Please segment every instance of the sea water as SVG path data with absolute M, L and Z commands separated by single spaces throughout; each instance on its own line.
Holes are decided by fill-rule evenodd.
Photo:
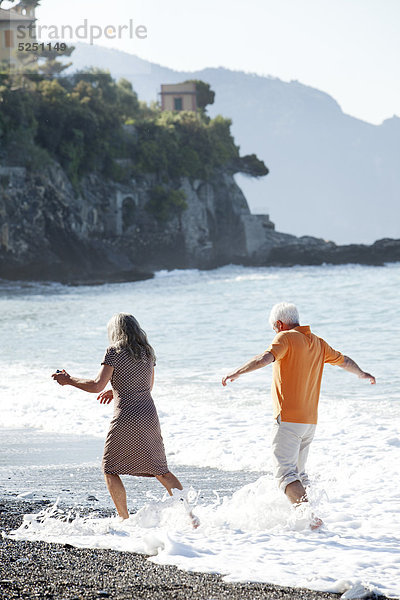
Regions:
M 400 397 L 398 296 L 400 264 L 382 267 L 340 266 L 277 268 L 249 268 L 230 266 L 211 271 L 183 271 L 159 272 L 154 279 L 142 282 L 74 287 L 52 284 L 0 283 L 0 360 L 2 387 L 1 410 L 0 494 L 4 497 L 47 498 L 53 505 L 37 518 L 28 517 L 14 538 L 68 542 L 81 547 L 100 547 L 148 553 L 153 561 L 186 569 L 221 573 L 229 581 L 260 581 L 342 593 L 358 584 L 393 597 L 400 597 L 400 549 L 399 434 Z M 169 464 L 190 491 L 190 501 L 202 524 L 198 530 L 192 530 L 180 503 L 166 497 L 156 481 L 126 477 L 132 513 L 130 520 L 120 524 L 115 517 L 103 518 L 95 512 L 82 516 L 79 506 L 111 506 L 98 468 L 113 405 L 99 405 L 96 395 L 57 385 L 49 375 L 58 368 L 80 377 L 96 376 L 107 344 L 106 324 L 111 315 L 119 311 L 133 313 L 147 333 L 157 355 L 156 378 L 153 395 L 158 410 Z M 284 299 L 298 304 L 301 323 L 311 325 L 312 330 L 377 377 L 376 387 L 329 364 L 325 369 L 316 435 L 307 466 L 312 483 L 310 507 L 296 512 L 273 482 L 270 449 L 272 418 L 270 398 L 271 366 L 243 376 L 223 389 L 221 377 L 267 347 L 274 335 L 267 320 L 271 305 Z M 325 526 L 315 533 L 308 528 L 311 511 L 323 518 Z M 73 512 L 65 519 L 56 500 Z

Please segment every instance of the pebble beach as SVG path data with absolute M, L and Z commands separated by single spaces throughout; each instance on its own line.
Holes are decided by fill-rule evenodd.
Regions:
M 100 549 L 78 549 L 69 544 L 51 544 L 43 542 L 16 541 L 7 538 L 7 533 L 21 526 L 23 514 L 39 512 L 48 503 L 5 500 L 0 503 L 0 527 L 2 534 L 0 541 L 0 598 L 6 600 L 20 599 L 77 600 L 91 600 L 110 597 L 115 600 L 131 600 L 136 598 L 209 600 L 213 599 L 248 600 L 266 599 L 277 600 L 301 599 L 306 600 L 339 599 L 341 594 L 335 594 L 256 583 L 226 583 L 220 575 L 184 572 L 172 566 L 156 565 L 149 561 L 147 556 L 134 553 Z M 108 515 L 110 511 L 104 511 L 104 516 Z

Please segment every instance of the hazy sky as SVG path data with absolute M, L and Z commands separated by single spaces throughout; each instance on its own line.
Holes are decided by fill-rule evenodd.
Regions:
M 126 31 L 122 39 L 108 39 L 103 35 L 96 43 L 126 51 L 151 61 L 179 70 L 195 70 L 210 66 L 222 66 L 232 69 L 274 76 L 287 81 L 294 79 L 329 93 L 337 100 L 346 113 L 377 124 L 394 114 L 400 115 L 400 0 L 167 0 L 118 0 L 113 3 L 103 0 L 42 0 L 37 15 L 41 24 L 53 25 L 70 24 L 75 27 L 88 18 L 88 24 L 102 26 L 127 24 L 131 18 L 134 26 L 143 25 L 147 27 L 147 39 L 129 38 Z

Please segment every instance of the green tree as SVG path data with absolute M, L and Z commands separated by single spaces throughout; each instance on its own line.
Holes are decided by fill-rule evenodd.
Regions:
M 74 46 L 69 46 L 65 44 L 61 47 L 66 49 L 54 50 L 54 43 L 52 49 L 44 48 L 35 53 L 38 60 L 37 67 L 37 72 L 48 78 L 53 78 L 60 75 L 65 70 L 69 68 L 72 64 L 72 62 L 65 63 L 58 60 L 62 57 L 70 57 L 75 48 Z
M 196 83 L 196 97 L 197 107 L 201 110 L 205 110 L 206 106 L 213 104 L 215 99 L 215 92 L 211 88 L 209 84 L 201 80 L 197 80 L 186 80 L 185 83 Z
M 0 88 L 1 119 L 2 127 L 1 138 L 4 146 L 19 138 L 28 140 L 32 140 L 36 134 L 38 125 L 35 108 L 36 108 L 35 100 L 27 89 L 15 89 L 13 80 L 11 76 L 3 76 Z
M 89 84 L 93 89 L 98 91 L 98 98 L 101 98 L 106 104 L 115 104 L 117 100 L 117 86 L 109 71 L 103 70 L 96 67 L 91 67 L 87 70 L 79 71 L 72 76 L 72 81 L 76 83 L 85 82 Z
M 146 210 L 155 216 L 158 221 L 165 222 L 177 215 L 187 208 L 186 197 L 184 190 L 170 190 L 161 185 L 157 185 L 150 190 L 150 197 L 146 205 Z
M 137 95 L 134 91 L 131 83 L 127 79 L 121 78 L 118 82 L 116 87 L 117 97 L 117 108 L 119 115 L 124 123 L 127 121 L 132 121 L 139 115 L 139 103 Z
M 62 163 L 65 167 L 73 185 L 76 187 L 79 185 L 79 177 L 83 160 L 85 156 L 85 138 L 84 133 L 81 129 L 72 128 L 67 137 L 62 140 L 59 147 L 59 156 Z
M 267 175 L 269 171 L 264 162 L 258 158 L 254 153 L 250 155 L 246 155 L 238 158 L 237 164 L 238 172 L 254 177 L 261 177 Z
M 185 200 L 180 185 L 180 178 L 210 179 L 218 168 L 232 173 L 241 172 L 258 177 L 267 174 L 268 168 L 254 155 L 240 157 L 239 149 L 231 134 L 231 121 L 220 116 L 211 119 L 204 114 L 205 107 L 215 98 L 208 84 L 203 85 L 204 98 L 200 101 L 202 118 L 193 111 L 164 112 L 155 104 L 149 106 L 139 101 L 131 83 L 127 79 L 114 80 L 109 72 L 94 68 L 68 76 L 60 69 L 50 69 L 46 72 L 27 76 L 23 73 L 0 73 L 0 154 L 14 160 L 16 164 L 39 165 L 50 157 L 61 163 L 75 186 L 79 186 L 79 180 L 84 173 L 96 171 L 111 179 L 120 181 L 150 173 L 154 174 L 157 183 L 149 198 L 148 208 L 161 222 L 185 209 Z M 29 155 L 38 157 L 35 163 L 29 159 Z

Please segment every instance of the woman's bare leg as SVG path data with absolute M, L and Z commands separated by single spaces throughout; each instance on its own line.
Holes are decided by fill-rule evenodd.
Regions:
M 104 475 L 107 487 L 113 501 L 116 507 L 119 516 L 124 519 L 128 519 L 129 515 L 127 507 L 127 502 L 126 491 L 124 486 L 119 476 L 119 475 L 105 473 Z
M 183 486 L 174 474 L 170 472 L 162 475 L 156 475 L 156 477 L 160 482 L 167 490 L 170 496 L 173 496 L 172 490 L 174 489 L 183 490 Z M 193 528 L 199 527 L 200 523 L 199 519 L 194 515 L 188 505 L 186 500 L 184 500 L 185 509 L 191 521 Z
M 174 474 L 170 472 L 165 473 L 167 474 L 160 475 L 156 475 L 156 477 L 161 484 L 167 489 L 169 495 L 172 496 L 172 489 L 176 489 L 181 490 L 184 488 L 180 482 Z

